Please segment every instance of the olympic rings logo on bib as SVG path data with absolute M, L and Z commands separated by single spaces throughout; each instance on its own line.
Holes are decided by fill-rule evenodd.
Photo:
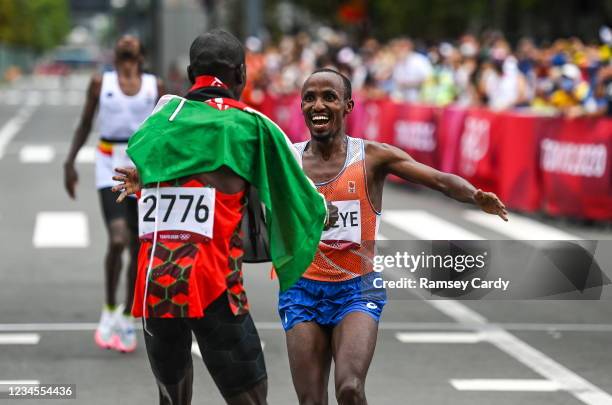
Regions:
M 215 200 L 215 189 L 208 187 L 161 187 L 158 192 L 153 188 L 144 189 L 138 203 L 139 219 L 139 239 L 144 240 L 152 240 L 157 221 L 158 240 L 163 241 L 190 242 L 202 242 L 212 239 L 213 235 Z

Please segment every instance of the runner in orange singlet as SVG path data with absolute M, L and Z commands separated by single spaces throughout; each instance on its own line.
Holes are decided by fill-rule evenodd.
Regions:
M 475 204 L 483 210 L 507 220 L 507 213 L 503 204 L 494 194 L 475 189 L 469 182 L 455 175 L 441 172 L 417 162 L 403 151 L 390 145 L 353 138 L 346 135 L 344 119 L 353 109 L 350 80 L 335 70 L 322 69 L 313 73 L 305 82 L 302 89 L 302 111 L 311 135 L 311 140 L 297 145 L 305 173 L 314 181 L 319 191 L 338 208 L 340 217 L 335 226 L 323 233 L 315 259 L 302 278 L 291 288 L 279 296 L 279 313 L 285 330 L 292 377 L 300 404 L 328 404 L 327 390 L 332 357 L 335 363 L 335 379 L 336 397 L 339 404 L 366 404 L 365 380 L 375 349 L 379 319 L 386 299 L 384 290 L 374 288 L 372 261 L 382 205 L 382 194 L 385 177 L 390 174 L 437 190 L 458 201 Z

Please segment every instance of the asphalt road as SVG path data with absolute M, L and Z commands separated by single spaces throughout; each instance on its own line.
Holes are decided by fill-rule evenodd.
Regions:
M 76 201 L 69 200 L 62 186 L 62 166 L 83 100 L 86 77 L 75 77 L 62 81 L 51 79 L 28 79 L 0 90 L 0 325 L 0 393 L 12 382 L 36 381 L 42 384 L 76 384 L 76 399 L 60 402 L 71 404 L 155 404 L 157 394 L 139 330 L 140 346 L 134 354 L 123 354 L 97 349 L 92 338 L 103 300 L 102 260 L 107 239 L 94 186 L 93 134 L 78 164 L 80 179 Z M 375 357 L 368 376 L 366 389 L 370 404 L 586 404 L 595 405 L 612 404 L 612 306 L 609 300 L 593 301 L 464 301 L 408 299 L 390 300 L 383 315 Z M 403 186 L 389 185 L 385 190 L 384 215 L 380 230 L 386 239 L 446 239 L 449 233 L 494 240 L 561 239 L 612 240 L 611 227 L 510 214 L 517 224 L 507 226 L 500 220 L 481 217 L 468 207 L 431 192 L 416 191 Z M 283 333 L 275 309 L 278 283 L 269 279 L 269 265 L 246 265 L 246 287 L 263 343 L 269 377 L 269 404 L 296 404 L 296 399 L 291 382 Z M 222 400 L 196 353 L 194 404 L 222 404 Z M 598 255 L 610 267 L 608 244 L 602 243 Z M 40 404 L 46 401 L 0 399 L 0 403 Z

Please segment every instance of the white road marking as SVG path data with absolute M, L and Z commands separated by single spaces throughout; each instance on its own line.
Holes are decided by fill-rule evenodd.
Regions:
M 56 106 L 62 104 L 63 99 L 62 94 L 62 92 L 57 90 L 53 90 L 48 92 L 45 100 L 48 105 Z
M 79 151 L 76 158 L 76 162 L 79 163 L 94 163 L 95 159 L 95 148 L 90 146 L 83 146 Z
M 471 325 L 479 325 L 484 328 L 488 326 L 487 330 L 480 332 L 486 334 L 486 338 L 490 343 L 544 377 L 560 386 L 582 402 L 589 405 L 612 405 L 612 396 L 529 345 L 500 327 L 488 324 L 486 318 L 458 302 L 451 300 L 431 300 L 427 302 L 446 315 L 460 323 L 465 323 Z
M 5 97 L 4 101 L 9 105 L 17 105 L 21 103 L 21 98 L 22 100 L 21 94 L 19 91 L 15 90 L 9 90 L 11 91 L 7 91 Z
M 498 217 L 479 211 L 465 211 L 462 216 L 467 220 L 479 225 L 487 228 L 516 240 L 582 240 L 578 236 L 565 232 L 556 228 L 536 221 L 524 216 L 514 213 L 510 214 L 509 221 L 504 222 Z
M 202 355 L 200 351 L 199 347 L 197 343 L 194 338 L 194 340 L 192 340 L 191 353 L 197 356 L 197 357 L 202 358 Z M 261 346 L 263 351 L 265 348 L 265 342 L 263 341 L 261 341 Z
M 27 106 L 20 109 L 14 117 L 4 124 L 4 125 L 0 130 L 0 159 L 4 156 L 5 150 L 7 146 L 16 134 L 20 131 L 24 124 L 28 121 L 35 109 L 35 106 Z
M 84 97 L 82 92 L 76 91 L 70 91 L 66 94 L 66 98 L 65 100 L 67 105 L 79 105 L 83 104 L 84 100 Z
M 36 218 L 36 222 L 34 230 L 33 241 L 34 246 L 38 248 L 83 248 L 89 246 L 89 236 L 87 216 L 82 212 L 39 212 Z
M 196 355 L 197 357 L 202 358 L 202 356 L 198 345 L 196 341 L 194 340 L 192 340 L 192 344 L 191 349 L 192 354 Z
M 0 345 L 34 345 L 39 343 L 40 339 L 40 335 L 35 333 L 20 333 L 22 334 L 14 333 L 9 334 L 0 334 Z
M 19 158 L 22 163 L 48 163 L 52 161 L 55 155 L 55 151 L 54 148 L 48 145 L 27 145 L 22 147 L 19 153 Z
M 0 380 L 0 391 L 7 391 L 9 388 L 9 386 L 21 386 L 28 385 L 26 386 L 35 385 L 40 385 L 40 384 L 39 380 Z
M 403 343 L 432 343 L 453 344 L 457 343 L 462 344 L 471 344 L 483 341 L 483 335 L 479 333 L 456 332 L 434 333 L 407 333 L 404 332 L 395 334 L 396 339 Z
M 414 330 L 419 331 L 485 331 L 493 327 L 498 327 L 506 330 L 543 332 L 560 331 L 593 333 L 612 333 L 612 324 L 567 324 L 545 323 L 488 323 L 484 326 L 479 324 L 462 324 L 454 322 L 398 322 L 382 321 L 379 325 L 379 330 L 400 331 Z M 0 332 L 22 332 L 65 331 L 94 331 L 99 323 L 84 323 L 70 322 L 68 323 L 14 323 L 0 324 Z M 255 322 L 258 330 L 274 331 L 283 329 L 280 322 Z M 136 324 L 135 329 L 142 329 L 141 324 Z
M 455 389 L 462 391 L 520 391 L 543 392 L 551 392 L 560 390 L 562 388 L 557 382 L 545 380 L 531 379 L 451 379 L 450 382 Z
M 42 93 L 39 91 L 29 91 L 27 95 L 26 101 L 26 105 L 33 106 L 37 106 L 41 104 L 42 104 L 43 98 Z
M 452 223 L 439 218 L 423 210 L 388 210 L 383 212 L 383 220 L 388 224 L 398 228 L 407 233 L 421 240 L 480 240 L 484 238 Z

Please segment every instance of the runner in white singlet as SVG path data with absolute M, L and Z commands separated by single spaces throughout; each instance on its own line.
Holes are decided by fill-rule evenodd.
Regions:
M 109 242 L 105 260 L 105 303 L 94 338 L 97 345 L 103 348 L 129 352 L 136 348 L 136 337 L 130 312 L 132 305 L 138 247 L 137 226 L 137 204 L 134 198 L 124 204 L 115 204 L 117 196 L 110 188 L 117 183 L 112 180 L 113 167 L 123 167 L 132 165 L 125 152 L 128 139 L 152 111 L 159 97 L 164 93 L 162 82 L 153 75 L 142 73 L 143 56 L 140 41 L 132 36 L 122 36 L 115 46 L 115 71 L 94 75 L 90 81 L 85 105 L 64 166 L 64 176 L 65 188 L 72 199 L 76 198 L 75 190 L 78 176 L 74 163 L 79 150 L 86 142 L 92 127 L 96 110 L 98 110 L 97 125 L 99 132 L 99 141 L 96 151 L 96 166 L 95 183 L 99 193 L 104 218 L 109 236 Z M 122 253 L 125 248 L 129 248 L 130 256 L 128 267 L 125 304 L 116 306 L 116 291 L 122 266 Z

